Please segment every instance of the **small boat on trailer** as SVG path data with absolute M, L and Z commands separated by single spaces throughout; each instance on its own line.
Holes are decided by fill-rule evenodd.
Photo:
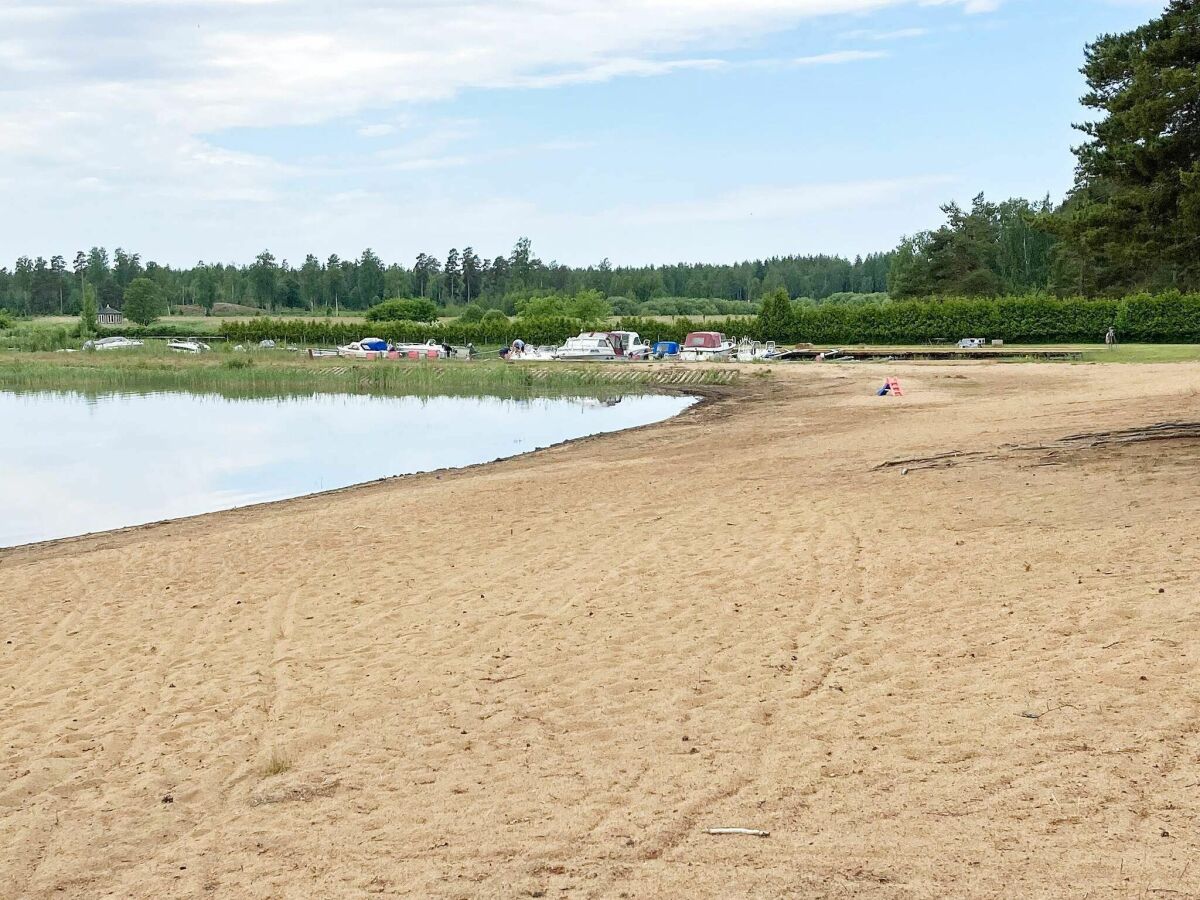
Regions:
M 735 343 L 720 332 L 691 332 L 687 336 L 680 351 L 680 360 L 685 361 L 727 361 L 732 357 L 736 349 Z
M 433 339 L 430 339 L 423 343 L 396 344 L 391 350 L 398 355 L 394 357 L 389 353 L 389 358 L 426 359 L 438 359 L 445 358 L 450 355 L 447 346 Z
M 653 346 L 651 357 L 656 360 L 663 360 L 665 359 L 678 360 L 680 352 L 680 346 L 679 342 L 673 341 L 658 341 Z
M 368 359 L 377 359 L 386 356 L 389 349 L 388 343 L 384 339 L 367 337 L 338 348 L 338 355 L 349 358 Z
M 617 352 L 606 332 L 585 332 L 576 337 L 568 339 L 557 351 L 556 358 L 565 361 L 615 361 L 618 357 Z
M 333 355 L 349 358 L 368 359 L 439 359 L 448 357 L 451 351 L 443 344 L 433 339 L 420 343 L 409 343 L 393 345 L 380 338 L 365 338 L 340 347 L 335 351 L 310 349 L 309 355 L 315 358 Z

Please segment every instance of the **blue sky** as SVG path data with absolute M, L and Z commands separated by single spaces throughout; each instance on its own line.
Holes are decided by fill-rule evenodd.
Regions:
M 939 203 L 985 191 L 990 197 L 1062 195 L 1071 183 L 1083 44 L 1102 32 L 1128 29 L 1158 14 L 1161 0 L 395 0 L 342 0 L 68 0 L 55 4 L 8 0 L 0 10 L 0 260 L 118 244 L 167 263 L 250 260 L 263 247 L 298 263 L 306 252 L 352 256 L 368 245 L 390 262 L 471 245 L 484 256 L 506 253 L 518 236 L 529 235 L 539 256 L 573 264 L 725 261 L 787 253 L 863 253 L 891 248 L 902 235 L 939 224 Z

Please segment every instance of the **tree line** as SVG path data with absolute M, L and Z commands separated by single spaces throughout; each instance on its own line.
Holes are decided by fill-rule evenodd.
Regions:
M 878 293 L 886 290 L 890 254 L 875 254 L 851 260 L 835 256 L 787 256 L 730 264 L 686 264 L 634 267 L 613 266 L 607 259 L 586 268 L 539 260 L 528 238 L 521 238 L 509 254 L 483 259 L 471 248 L 450 250 L 443 258 L 421 252 L 410 266 L 385 262 L 370 248 L 353 260 L 330 255 L 323 261 L 310 253 L 298 267 L 266 250 L 247 265 L 198 262 L 194 267 L 178 268 L 142 260 L 141 254 L 118 248 L 111 254 L 101 246 L 76 253 L 70 266 L 62 255 L 18 259 L 12 268 L 0 268 L 0 308 L 27 315 L 74 314 L 81 310 L 85 286 L 91 286 L 99 305 L 122 309 L 130 284 L 143 277 L 153 283 L 165 304 L 210 310 L 221 303 L 273 311 L 364 310 L 390 298 L 421 298 L 445 310 L 474 305 L 514 314 L 522 301 L 537 297 L 577 295 L 593 291 L 613 300 L 615 309 L 658 300 L 669 313 L 672 298 L 710 298 L 717 302 L 750 304 L 782 287 L 793 297 L 819 301 L 842 295 Z

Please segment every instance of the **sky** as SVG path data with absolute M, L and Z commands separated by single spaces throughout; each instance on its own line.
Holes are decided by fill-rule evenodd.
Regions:
M 354 257 L 370 246 L 388 263 L 472 245 L 481 256 L 505 254 L 525 235 L 541 258 L 574 265 L 722 262 L 787 254 L 861 254 L 893 248 L 902 236 L 941 224 L 940 204 L 976 195 L 1061 198 L 1071 184 L 1081 108 L 1083 46 L 1099 34 L 1133 28 L 1161 12 L 1160 0 L 315 0 L 0 0 L 0 266 L 16 258 L 120 246 L 162 263 L 248 262 L 264 248 L 299 265 L 307 252 Z

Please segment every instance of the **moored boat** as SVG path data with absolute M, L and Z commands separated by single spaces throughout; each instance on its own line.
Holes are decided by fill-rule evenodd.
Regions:
M 167 346 L 169 350 L 186 353 L 197 354 L 211 351 L 211 349 L 209 345 L 198 340 L 192 339 L 176 339 L 168 342 Z
M 451 353 L 447 350 L 447 346 L 433 339 L 430 339 L 423 343 L 408 343 L 398 344 L 391 348 L 397 354 L 397 358 L 420 359 L 438 359 L 447 357 Z
M 374 359 L 385 357 L 389 349 L 387 342 L 382 339 L 369 337 L 338 347 L 338 355 L 343 357 L 365 359 Z
M 680 360 L 685 361 L 725 361 L 731 358 L 735 350 L 735 343 L 720 332 L 691 332 L 687 336 L 680 351 Z
M 122 336 L 115 336 L 86 341 L 83 347 L 86 350 L 106 351 L 109 350 L 130 349 L 143 346 L 143 342 Z
M 739 362 L 751 362 L 772 359 L 777 355 L 776 345 L 774 341 L 761 342 L 744 337 L 738 344 L 736 357 Z
M 551 361 L 558 358 L 558 352 L 559 348 L 552 345 L 542 345 L 535 347 L 527 346 L 519 352 L 514 352 L 510 353 L 508 358 L 512 360 L 535 361 Z
M 607 333 L 603 332 L 585 332 L 576 337 L 568 339 L 562 346 L 558 348 L 556 358 L 565 361 L 612 361 L 617 359 L 618 355 Z
M 639 334 L 631 331 L 612 331 L 608 333 L 610 342 L 619 357 L 630 360 L 639 360 L 648 358 L 651 350 L 650 346 L 643 342 Z
M 676 360 L 679 358 L 680 350 L 680 346 L 679 342 L 673 341 L 658 341 L 653 346 L 652 357 L 657 360 L 669 359 Z

